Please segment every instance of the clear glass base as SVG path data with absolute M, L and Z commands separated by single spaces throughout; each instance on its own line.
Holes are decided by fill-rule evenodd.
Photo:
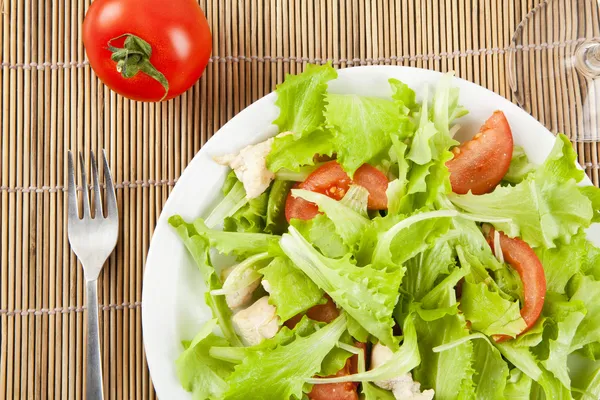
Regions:
M 576 142 L 589 142 L 600 141 L 600 0 L 546 0 L 532 10 L 517 28 L 512 40 L 512 46 L 509 56 L 509 80 L 517 102 L 527 111 L 540 121 L 553 133 L 564 133 Z

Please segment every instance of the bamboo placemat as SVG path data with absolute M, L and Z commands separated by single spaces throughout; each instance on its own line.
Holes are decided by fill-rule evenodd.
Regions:
M 67 243 L 65 191 L 66 151 L 107 149 L 115 179 L 121 218 L 120 242 L 100 278 L 101 329 L 106 399 L 146 399 L 155 397 L 145 362 L 142 340 L 140 303 L 143 267 L 154 225 L 178 176 L 207 139 L 236 113 L 271 90 L 288 73 L 300 72 L 306 63 L 330 60 L 338 67 L 377 64 L 405 65 L 448 71 L 511 98 L 506 72 L 511 35 L 522 18 L 539 1 L 469 0 L 200 0 L 213 32 L 213 57 L 201 81 L 180 98 L 159 105 L 134 103 L 113 94 L 101 84 L 87 64 L 81 40 L 81 24 L 90 0 L 0 0 L 1 107 L 0 170 L 0 399 L 82 399 L 84 391 L 84 288 L 82 271 Z M 580 162 L 598 185 L 598 143 L 577 143 Z M 544 45 L 519 50 L 529 52 L 531 63 L 540 62 L 536 52 L 548 51 Z M 539 108 L 535 116 L 544 118 L 546 110 Z

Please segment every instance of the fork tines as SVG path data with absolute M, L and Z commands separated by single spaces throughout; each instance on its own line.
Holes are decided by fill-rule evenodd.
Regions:
M 79 212 L 77 203 L 77 199 L 75 179 L 75 171 L 72 154 L 69 150 L 68 155 L 68 172 L 69 176 L 68 193 L 68 216 L 70 220 L 79 219 Z M 104 149 L 102 155 L 104 167 L 105 181 L 105 185 L 106 219 L 116 215 L 117 209 L 116 197 L 108 163 Z M 98 170 L 95 156 L 93 151 L 90 151 L 90 160 L 92 176 L 92 182 L 94 194 L 94 218 L 104 218 L 102 199 L 98 174 Z M 90 208 L 89 195 L 89 190 L 83 153 L 79 151 L 80 171 L 82 182 L 82 197 L 83 219 L 92 219 Z

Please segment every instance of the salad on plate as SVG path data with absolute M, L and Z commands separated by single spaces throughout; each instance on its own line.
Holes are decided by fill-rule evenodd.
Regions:
M 188 222 L 176 214 L 168 219 L 194 260 L 205 283 L 205 300 L 213 316 L 191 340 L 183 342 L 183 350 L 175 366 L 182 386 L 197 399 L 310 399 L 314 400 L 463 399 L 598 399 L 600 392 L 600 252 L 587 238 L 585 230 L 600 219 L 600 189 L 579 184 L 585 178 L 569 140 L 560 134 L 546 160 L 540 166 L 530 163 L 523 149 L 514 145 L 511 125 L 501 110 L 493 113 L 471 140 L 461 144 L 454 137 L 467 110 L 462 107 L 451 74 L 444 75 L 434 87 L 416 96 L 409 83 L 390 78 L 391 98 L 328 93 L 328 82 L 338 77 L 331 65 L 309 65 L 302 74 L 288 77 L 276 90 L 279 116 L 274 122 L 280 133 L 272 138 L 214 158 L 216 162 L 232 168 L 222 187 L 223 199 L 204 217 Z

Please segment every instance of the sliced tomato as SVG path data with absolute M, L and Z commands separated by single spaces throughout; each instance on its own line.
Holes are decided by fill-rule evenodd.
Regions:
M 330 323 L 338 317 L 340 313 L 332 299 L 327 295 L 325 295 L 327 301 L 326 303 L 317 305 L 312 307 L 305 313 L 299 314 L 291 318 L 283 324 L 290 329 L 293 329 L 296 325 L 302 318 L 305 314 L 311 319 L 319 322 Z
M 293 218 L 304 220 L 309 220 L 316 216 L 319 212 L 318 206 L 301 198 L 295 198 L 290 191 L 287 196 L 285 207 L 285 215 L 288 222 Z M 301 188 L 299 184 L 295 184 L 291 189 Z
M 352 382 L 345 382 L 342 383 L 315 384 L 308 396 L 310 400 L 358 400 L 358 396 L 357 391 L 358 383 Z M 351 375 L 352 362 L 350 357 L 343 368 L 331 377 Z
M 316 170 L 303 182 L 294 187 L 324 194 L 334 199 L 339 200 L 343 198 L 351 184 L 355 183 L 366 188 L 369 192 L 368 209 L 381 210 L 387 208 L 387 199 L 386 192 L 389 181 L 385 175 L 375 168 L 367 164 L 362 165 L 355 173 L 353 181 L 345 172 L 337 161 L 329 161 Z M 285 212 L 288 222 L 293 218 L 308 220 L 319 214 L 318 207 L 314 204 L 306 201 L 302 199 L 293 197 L 290 192 L 287 198 Z
M 542 311 L 544 303 L 546 291 L 546 281 L 543 266 L 539 259 L 531 247 L 525 242 L 518 238 L 511 238 L 499 231 L 500 239 L 500 245 L 504 259 L 510 266 L 516 270 L 522 280 L 523 290 L 524 304 L 520 312 L 527 326 L 520 334 L 524 333 L 532 327 L 538 319 Z M 486 239 L 494 251 L 494 229 L 492 228 L 486 233 Z M 494 337 L 496 342 L 502 342 L 511 339 L 511 336 L 501 335 Z
M 474 194 L 482 194 L 490 192 L 498 185 L 509 169 L 513 151 L 513 138 L 510 126 L 503 112 L 497 110 L 485 123 L 481 128 L 479 133 L 472 139 L 453 149 L 454 158 L 446 163 L 450 173 L 450 179 L 453 192 L 460 194 L 464 194 L 470 191 Z

